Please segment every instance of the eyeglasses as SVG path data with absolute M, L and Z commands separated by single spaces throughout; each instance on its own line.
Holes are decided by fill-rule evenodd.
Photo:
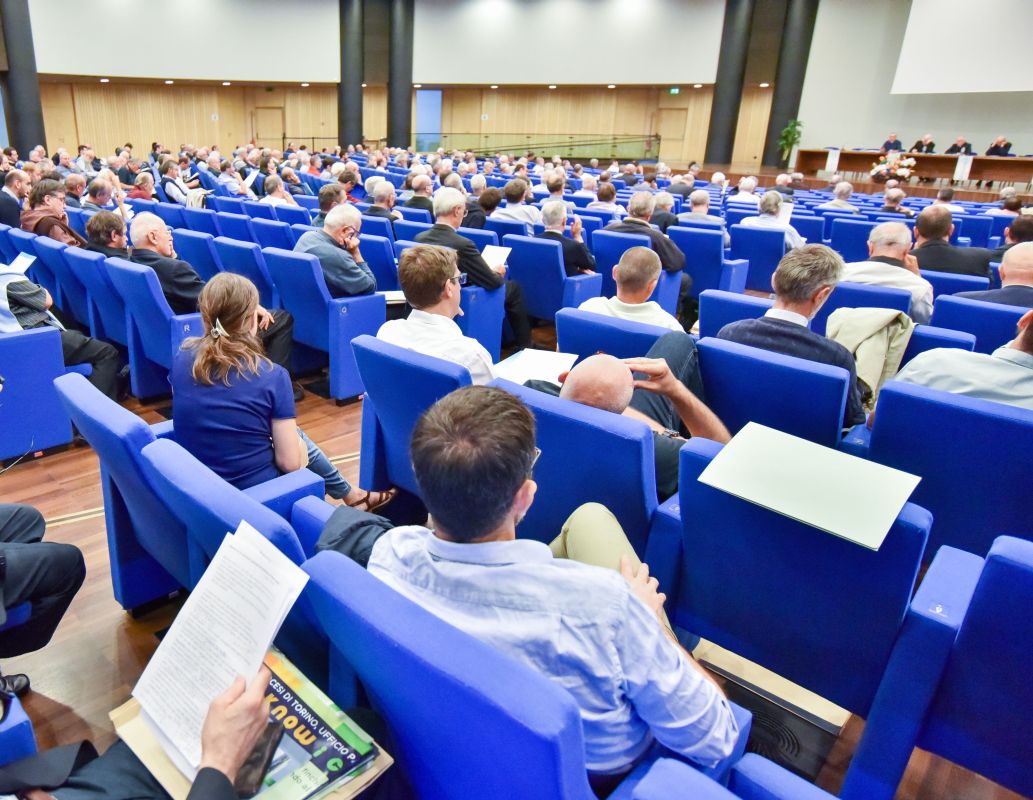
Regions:
M 534 451 L 534 455 L 531 462 L 528 473 L 529 477 L 533 474 L 534 468 L 542 453 L 541 449 L 535 446 Z
M 461 286 L 466 285 L 468 278 L 467 273 L 461 273 L 448 279 L 449 281 Z

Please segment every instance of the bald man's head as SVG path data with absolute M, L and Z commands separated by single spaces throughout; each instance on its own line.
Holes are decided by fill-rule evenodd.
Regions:
M 571 370 L 562 386 L 560 397 L 586 405 L 620 414 L 625 410 L 630 403 L 633 391 L 633 378 L 630 370 L 622 361 L 610 355 L 600 354 L 587 358 Z
M 1033 242 L 1025 242 L 1014 245 L 1007 249 L 1000 266 L 1002 285 L 1020 285 L 1033 286 Z

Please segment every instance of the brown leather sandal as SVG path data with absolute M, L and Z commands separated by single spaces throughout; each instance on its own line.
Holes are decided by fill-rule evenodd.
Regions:
M 385 492 L 374 492 L 366 491 L 363 497 L 353 503 L 346 503 L 348 506 L 364 512 L 372 513 L 381 508 L 391 501 L 397 495 L 397 489 L 392 489 Z

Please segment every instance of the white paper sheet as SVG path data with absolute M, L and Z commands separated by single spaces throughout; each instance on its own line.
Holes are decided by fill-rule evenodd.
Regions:
M 878 550 L 904 504 L 920 481 L 919 477 L 872 462 L 751 422 L 735 435 L 700 475 L 699 481 L 750 502 L 873 550 Z
M 832 173 L 834 173 L 838 170 L 838 166 L 840 157 L 840 149 L 836 148 L 828 150 L 826 163 L 825 167 L 825 171 Z
M 401 304 L 405 302 L 404 292 L 401 290 L 391 290 L 379 292 L 377 293 L 384 295 L 386 304 L 393 305 Z
M 548 351 L 525 349 L 496 364 L 495 371 L 497 377 L 520 384 L 532 379 L 543 380 L 558 383 L 559 374 L 570 370 L 577 358 L 577 354 L 560 353 Z
M 259 173 L 257 169 L 252 169 L 248 175 L 244 179 L 243 183 L 246 188 L 251 188 L 256 180 Z
M 953 180 L 958 181 L 967 181 L 973 164 L 974 156 L 961 154 L 958 157 L 955 170 Z
M 512 248 L 492 245 L 486 245 L 481 254 L 485 261 L 491 269 L 497 270 L 506 263 Z
M 307 581 L 307 575 L 246 522 L 242 522 L 233 536 L 228 534 L 132 691 L 174 763 L 187 774 L 185 766 L 196 772 L 201 756 L 201 732 L 210 702 L 230 686 L 238 674 L 250 681 L 257 673 L 275 635 Z
M 15 259 L 8 266 L 5 271 L 10 271 L 25 274 L 28 269 L 32 266 L 37 257 L 24 253 L 19 253 Z

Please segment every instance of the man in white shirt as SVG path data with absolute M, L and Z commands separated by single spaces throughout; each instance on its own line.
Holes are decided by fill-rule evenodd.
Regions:
M 391 529 L 373 545 L 368 571 L 436 615 L 563 686 L 581 708 L 587 769 L 596 786 L 626 772 L 656 742 L 703 765 L 714 765 L 731 754 L 739 733 L 730 705 L 716 685 L 681 647 L 662 621 L 663 596 L 633 552 L 616 520 L 601 506 L 591 503 L 574 511 L 551 546 L 516 535 L 516 527 L 532 505 L 537 487 L 532 477 L 537 454 L 534 416 L 518 398 L 496 387 L 471 386 L 455 391 L 433 405 L 416 424 L 410 446 L 414 473 L 436 529 L 414 526 Z
M 818 206 L 817 209 L 822 210 L 826 210 L 843 211 L 853 213 L 859 213 L 859 208 L 848 201 L 851 196 L 853 191 L 853 185 L 846 181 L 841 181 L 835 186 L 833 191 L 834 199 Z
M 905 289 L 912 294 L 910 316 L 917 323 L 923 324 L 928 322 L 932 312 L 933 302 L 933 287 L 920 273 L 917 260 L 911 253 L 912 237 L 910 229 L 902 223 L 889 222 L 878 225 L 871 230 L 868 239 L 869 260 L 845 264 L 841 280 L 849 282 Z
M 775 229 L 785 231 L 785 245 L 788 250 L 795 249 L 805 246 L 806 240 L 788 222 L 782 220 L 781 215 L 784 200 L 778 191 L 768 191 L 763 196 L 758 207 L 758 216 L 745 218 L 739 223 L 744 226 Z
M 503 193 L 507 204 L 496 209 L 492 214 L 492 218 L 511 220 L 524 223 L 526 232 L 529 236 L 534 234 L 534 226 L 542 224 L 541 212 L 537 207 L 526 204 L 525 199 L 528 187 L 524 180 L 515 178 L 507 183 L 503 189 Z
M 491 356 L 476 339 L 465 336 L 453 319 L 463 313 L 460 308 L 461 288 L 467 276 L 458 270 L 456 252 L 448 248 L 429 245 L 419 245 L 406 249 L 399 258 L 398 277 L 405 299 L 414 308 L 408 318 L 388 321 L 378 331 L 377 337 L 392 344 L 459 364 L 467 368 L 474 384 L 486 384 L 495 378 Z
M 933 202 L 933 205 L 939 205 L 948 209 L 952 214 L 966 214 L 965 208 L 953 203 L 954 197 L 954 190 L 950 187 L 944 187 L 939 190 L 936 198 Z
M 582 183 L 582 188 L 574 192 L 572 196 L 588 197 L 595 201 L 596 197 L 597 179 L 592 175 L 588 174 L 584 174 L 581 179 Z
M 746 176 L 740 179 L 738 186 L 738 192 L 729 196 L 728 203 L 760 205 L 760 198 L 755 193 L 757 186 L 757 179 L 750 176 Z
M 1019 319 L 1017 336 L 1010 343 L 999 348 L 990 355 L 950 348 L 942 348 L 926 351 L 913 358 L 896 376 L 895 380 L 980 399 L 1012 405 L 1033 410 L 1033 310 L 1029 310 Z
M 711 222 L 720 224 L 724 239 L 725 248 L 730 247 L 730 236 L 725 227 L 725 222 L 723 218 L 718 216 L 709 214 L 710 200 L 710 194 L 704 189 L 699 189 L 691 192 L 689 196 L 690 211 L 679 214 L 677 218 L 679 223 L 697 221 Z
M 597 297 L 588 299 L 580 305 L 578 309 L 631 321 L 682 331 L 682 325 L 656 302 L 649 299 L 656 287 L 662 268 L 659 256 L 650 247 L 638 246 L 627 249 L 611 271 L 618 291 L 613 298 Z

